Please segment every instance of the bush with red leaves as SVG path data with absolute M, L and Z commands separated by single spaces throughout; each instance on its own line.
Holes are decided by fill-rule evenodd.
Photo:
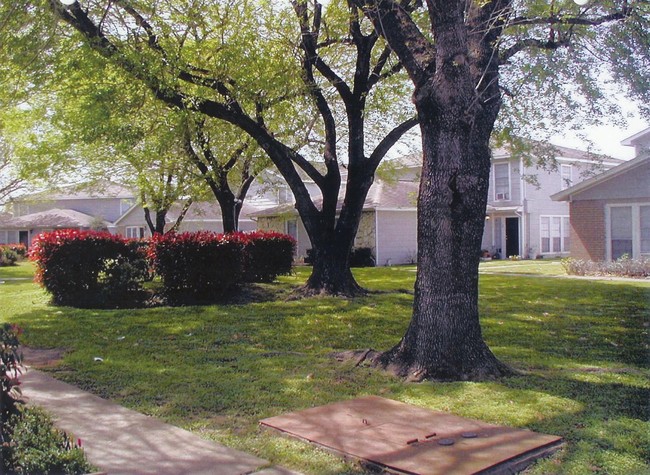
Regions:
M 169 303 L 189 303 L 220 300 L 229 293 L 232 289 L 243 281 L 244 249 L 245 239 L 242 234 L 220 234 L 204 231 L 189 233 L 170 233 L 155 236 L 151 239 L 149 254 L 155 273 L 161 277 L 163 285 L 162 295 Z
M 261 231 L 254 232 L 245 234 L 245 250 L 246 254 L 245 269 L 245 280 L 249 282 L 270 282 L 280 275 L 285 275 L 291 272 L 293 264 L 293 257 L 295 250 L 296 242 L 291 236 L 275 232 Z
M 58 230 L 41 234 L 34 240 L 30 249 L 30 257 L 37 265 L 36 280 L 50 293 L 55 304 L 83 307 L 94 307 L 121 306 L 132 303 L 133 299 L 140 296 L 142 284 L 149 274 L 145 255 L 139 242 L 125 239 L 107 232 L 69 230 Z

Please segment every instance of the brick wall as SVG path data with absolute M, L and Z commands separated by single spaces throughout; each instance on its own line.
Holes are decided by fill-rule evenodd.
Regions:
M 606 256 L 605 227 L 605 200 L 586 200 L 584 201 L 574 201 L 570 203 L 571 243 L 571 257 L 578 259 L 584 259 L 596 261 L 604 261 Z

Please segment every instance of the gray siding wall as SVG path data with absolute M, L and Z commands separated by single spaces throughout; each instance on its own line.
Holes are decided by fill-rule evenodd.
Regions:
M 612 200 L 617 199 L 622 200 L 641 199 L 650 197 L 650 161 L 645 161 L 643 164 L 616 177 L 612 178 L 596 187 L 591 188 L 575 195 L 574 200 L 588 200 L 597 199 Z

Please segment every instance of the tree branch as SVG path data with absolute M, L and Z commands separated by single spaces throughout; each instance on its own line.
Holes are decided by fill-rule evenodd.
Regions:
M 591 18 L 580 16 L 574 17 L 564 16 L 534 17 L 536 18 L 526 17 L 517 17 L 508 22 L 508 26 L 543 25 L 569 25 L 598 26 L 607 23 L 621 20 L 629 16 L 631 9 L 627 8 L 626 9 L 606 15 Z
M 403 122 L 391 130 L 381 141 L 375 148 L 369 158 L 370 165 L 369 166 L 375 169 L 379 166 L 379 164 L 386 154 L 404 134 L 419 123 L 417 118 L 413 117 Z
M 369 0 L 349 0 L 355 5 L 363 10 L 365 15 L 370 19 L 378 33 L 385 38 L 391 48 L 400 59 L 403 66 L 416 86 L 420 85 L 433 75 L 435 68 L 435 51 L 428 40 L 422 33 L 411 17 L 409 11 L 411 7 L 410 2 L 403 2 L 399 3 L 393 0 L 385 0 L 380 2 Z
M 502 64 L 507 62 L 511 58 L 520 52 L 526 49 L 533 48 L 549 50 L 556 50 L 563 47 L 567 47 L 571 44 L 568 39 L 556 41 L 541 40 L 532 38 L 528 38 L 519 41 L 504 51 L 499 55 L 499 59 Z
M 189 209 L 193 203 L 193 199 L 190 197 L 184 204 L 174 224 L 167 232 L 175 232 L 179 229 L 181 224 Z

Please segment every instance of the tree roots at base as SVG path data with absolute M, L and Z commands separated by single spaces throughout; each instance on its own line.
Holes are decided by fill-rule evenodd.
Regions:
M 485 361 L 469 370 L 451 372 L 448 365 L 433 366 L 428 368 L 424 368 L 414 365 L 406 364 L 397 357 L 394 350 L 383 352 L 370 349 L 352 350 L 332 354 L 336 360 L 341 362 L 354 361 L 354 367 L 364 365 L 382 369 L 393 375 L 403 379 L 408 382 L 439 381 L 443 382 L 462 381 L 491 381 L 520 374 L 519 372 L 496 359 L 491 353 Z

